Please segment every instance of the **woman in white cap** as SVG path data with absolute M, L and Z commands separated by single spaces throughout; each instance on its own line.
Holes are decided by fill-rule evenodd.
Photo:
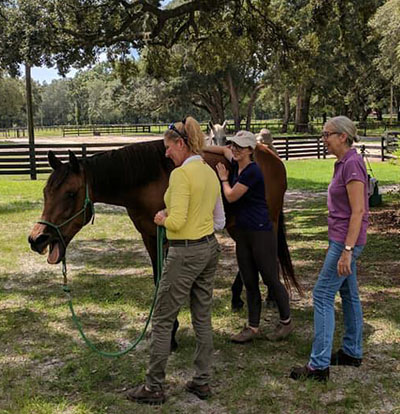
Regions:
M 259 336 L 259 327 L 261 311 L 261 297 L 259 285 L 259 272 L 261 274 L 263 281 L 271 291 L 276 300 L 280 316 L 280 321 L 276 328 L 267 338 L 271 340 L 283 339 L 291 333 L 294 327 L 290 314 L 289 297 L 284 285 L 279 281 L 277 258 L 277 243 L 272 222 L 269 217 L 268 208 L 266 203 L 264 179 L 259 167 L 253 160 L 253 153 L 257 144 L 255 135 L 248 131 L 239 131 L 235 136 L 231 138 L 228 147 L 209 146 L 206 151 L 223 154 L 232 165 L 232 172 L 230 176 L 228 171 L 222 163 L 217 164 L 217 171 L 222 184 L 223 192 L 227 202 L 232 203 L 234 208 L 236 232 L 236 252 L 239 269 L 246 289 L 248 312 L 248 324 L 237 334 L 232 336 L 232 341 L 236 343 L 243 343 L 251 341 Z

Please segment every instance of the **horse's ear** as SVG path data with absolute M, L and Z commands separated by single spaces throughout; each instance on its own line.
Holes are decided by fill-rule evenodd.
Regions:
M 213 130 L 214 128 L 214 123 L 213 125 L 212 121 L 209 121 L 208 124 L 210 129 Z
M 222 128 L 225 130 L 227 123 L 227 121 L 225 120 L 222 125 Z
M 56 156 L 54 152 L 50 150 L 48 153 L 48 161 L 53 170 L 57 170 L 60 166 L 61 168 L 62 163 Z
M 80 169 L 79 161 L 75 154 L 70 150 L 68 150 L 69 156 L 69 161 L 72 168 L 72 171 L 76 173 L 79 173 Z

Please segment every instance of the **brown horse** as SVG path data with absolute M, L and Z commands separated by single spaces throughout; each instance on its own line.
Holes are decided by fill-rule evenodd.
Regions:
M 58 225 L 59 230 L 42 222 L 36 223 L 28 238 L 32 250 L 42 253 L 49 249 L 48 263 L 57 264 L 64 258 L 66 247 L 83 226 L 89 222 L 92 215 L 91 205 L 84 205 L 86 192 L 93 203 L 99 202 L 127 207 L 128 214 L 136 228 L 141 234 L 143 241 L 152 261 L 154 275 L 157 275 L 156 227 L 153 221 L 155 213 L 165 207 L 163 197 L 168 185 L 169 175 L 174 167 L 171 161 L 165 157 L 165 148 L 162 140 L 137 143 L 115 150 L 108 151 L 80 160 L 70 151 L 68 164 L 57 159 L 53 152 L 49 152 L 49 163 L 53 170 L 44 189 L 44 205 L 41 220 Z M 285 283 L 291 282 L 299 290 L 299 286 L 295 278 L 285 237 L 282 211 L 283 199 L 286 188 L 286 171 L 280 159 L 263 145 L 258 145 L 256 151 L 256 160 L 259 164 L 265 176 L 267 200 L 278 237 L 278 255 Z M 205 152 L 204 156 L 207 162 L 214 168 L 218 162 L 228 162 L 221 156 Z M 234 236 L 234 218 L 227 203 L 226 210 L 228 231 Z M 174 335 L 178 325 L 175 324 L 172 347 L 176 347 Z

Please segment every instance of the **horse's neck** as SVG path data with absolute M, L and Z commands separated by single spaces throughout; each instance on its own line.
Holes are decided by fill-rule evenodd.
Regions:
M 149 203 L 147 199 L 162 199 L 163 195 L 168 184 L 170 170 L 167 168 L 162 168 L 159 176 L 152 179 L 145 183 L 140 182 L 134 183 L 133 181 L 125 178 L 134 176 L 137 166 L 133 163 L 131 164 L 127 163 L 127 168 L 120 174 L 116 175 L 113 166 L 108 163 L 105 163 L 110 171 L 109 177 L 114 177 L 115 183 L 108 181 L 106 185 L 101 181 L 101 177 L 108 171 L 102 171 L 100 175 L 95 173 L 97 168 L 102 167 L 102 160 L 97 157 L 96 164 L 96 168 L 94 168 L 92 159 L 88 158 L 85 162 L 84 168 L 89 189 L 90 196 L 93 202 L 99 202 L 107 204 L 122 206 L 128 208 L 135 208 L 138 204 L 140 207 Z M 151 168 L 150 164 L 147 168 Z

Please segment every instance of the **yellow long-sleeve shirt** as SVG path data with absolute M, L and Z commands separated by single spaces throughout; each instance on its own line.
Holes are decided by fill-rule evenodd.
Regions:
M 168 215 L 164 224 L 166 228 L 167 238 L 171 240 L 186 239 L 194 240 L 210 234 L 214 232 L 213 213 L 217 199 L 220 195 L 220 184 L 215 172 L 201 159 L 194 159 L 173 170 L 170 176 L 169 185 L 164 197 Z

